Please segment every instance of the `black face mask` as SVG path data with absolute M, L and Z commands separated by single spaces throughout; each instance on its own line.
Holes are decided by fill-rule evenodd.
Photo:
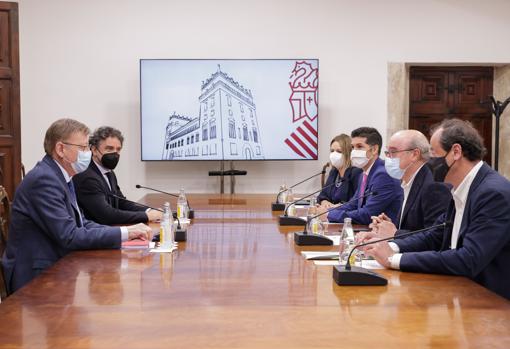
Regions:
M 117 166 L 120 156 L 120 154 L 116 152 L 112 152 L 114 153 L 107 153 L 102 155 L 101 160 L 101 164 L 106 168 L 112 170 Z
M 438 182 L 444 182 L 444 180 L 451 166 L 448 166 L 447 162 L 446 161 L 446 155 L 442 157 L 433 157 L 429 159 L 428 164 L 428 165 L 431 170 L 433 174 L 434 180 Z

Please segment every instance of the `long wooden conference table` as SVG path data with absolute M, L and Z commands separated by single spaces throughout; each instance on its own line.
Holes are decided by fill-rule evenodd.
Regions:
M 312 348 L 411 348 L 428 347 L 463 348 L 510 347 L 510 302 L 464 277 L 416 274 L 387 270 L 380 271 L 389 281 L 388 286 L 360 287 L 340 287 L 332 280 L 332 266 L 317 266 L 301 257 L 300 250 L 326 250 L 332 247 L 295 247 L 291 232 L 298 231 L 299 227 L 278 227 L 277 216 L 270 209 L 271 195 L 188 195 L 197 216 L 188 230 L 188 242 L 179 244 L 178 251 L 171 254 L 152 254 L 145 250 L 113 250 L 73 252 L 0 304 L 0 348 Z M 153 205 L 161 205 L 165 197 L 150 194 L 141 201 Z

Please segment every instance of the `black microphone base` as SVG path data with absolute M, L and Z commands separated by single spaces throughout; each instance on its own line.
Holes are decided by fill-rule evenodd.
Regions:
M 175 232 L 175 237 L 174 237 L 176 242 L 183 242 L 187 241 L 187 231 L 183 229 L 177 229 Z
M 191 208 L 188 212 L 188 218 L 190 219 L 194 219 L 194 210 L 192 209 Z M 175 212 L 171 213 L 173 214 L 173 218 L 176 219 L 177 217 L 177 213 Z
M 383 277 L 376 273 L 370 270 L 365 269 L 361 267 L 351 266 L 351 270 L 346 270 L 344 266 L 338 265 L 333 267 L 333 278 L 339 286 L 383 286 L 387 285 L 388 281 Z
M 279 203 L 273 202 L 271 205 L 271 210 L 274 211 L 284 211 L 286 206 L 285 203 Z
M 310 234 L 302 232 L 298 232 L 294 233 L 294 241 L 296 245 L 303 246 L 320 245 L 325 246 L 329 246 L 333 245 L 333 241 L 325 236 L 316 234 Z
M 302 219 L 302 218 L 290 216 L 280 215 L 279 218 L 279 225 L 284 226 L 305 226 L 306 224 L 306 220 Z

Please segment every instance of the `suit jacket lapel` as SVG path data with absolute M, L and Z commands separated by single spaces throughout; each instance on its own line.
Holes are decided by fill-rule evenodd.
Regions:
M 466 223 L 470 221 L 470 212 L 469 208 L 471 201 L 472 194 L 480 184 L 489 172 L 490 168 L 485 162 L 478 172 L 473 181 L 470 187 L 466 202 L 463 216 L 458 238 L 457 247 L 462 246 L 462 241 L 465 233 L 468 227 L 468 223 Z
M 451 238 L 452 234 L 453 227 L 453 221 L 455 217 L 455 213 L 456 213 L 454 200 L 452 199 L 448 207 L 446 215 L 445 222 L 451 222 L 452 224 L 448 226 L 445 228 L 445 232 L 443 236 L 442 246 L 441 249 L 442 251 L 450 249 Z
M 65 180 L 64 176 L 60 168 L 50 156 L 46 155 L 43 160 L 55 173 L 60 182 L 64 192 L 67 197 L 71 205 L 72 214 L 74 215 L 77 225 L 81 227 L 80 212 L 79 208 L 75 199 L 71 193 L 68 184 Z
M 419 191 L 420 191 L 424 181 L 427 169 L 425 164 L 419 171 L 414 179 L 409 195 L 406 202 L 405 207 L 402 207 L 402 216 L 398 215 L 403 224 L 409 211 L 410 207 L 412 207 L 418 196 Z M 395 222 L 398 223 L 400 222 Z

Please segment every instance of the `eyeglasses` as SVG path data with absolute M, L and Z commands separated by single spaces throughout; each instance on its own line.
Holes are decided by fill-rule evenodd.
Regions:
M 411 151 L 417 148 L 412 148 L 410 149 L 398 150 L 394 150 L 384 151 L 385 156 L 388 157 L 393 158 L 395 154 L 402 152 Z
M 89 146 L 87 145 L 82 145 L 70 143 L 64 142 L 62 142 L 63 144 L 68 145 L 74 146 L 78 147 L 79 150 L 84 151 L 88 150 L 89 148 Z

